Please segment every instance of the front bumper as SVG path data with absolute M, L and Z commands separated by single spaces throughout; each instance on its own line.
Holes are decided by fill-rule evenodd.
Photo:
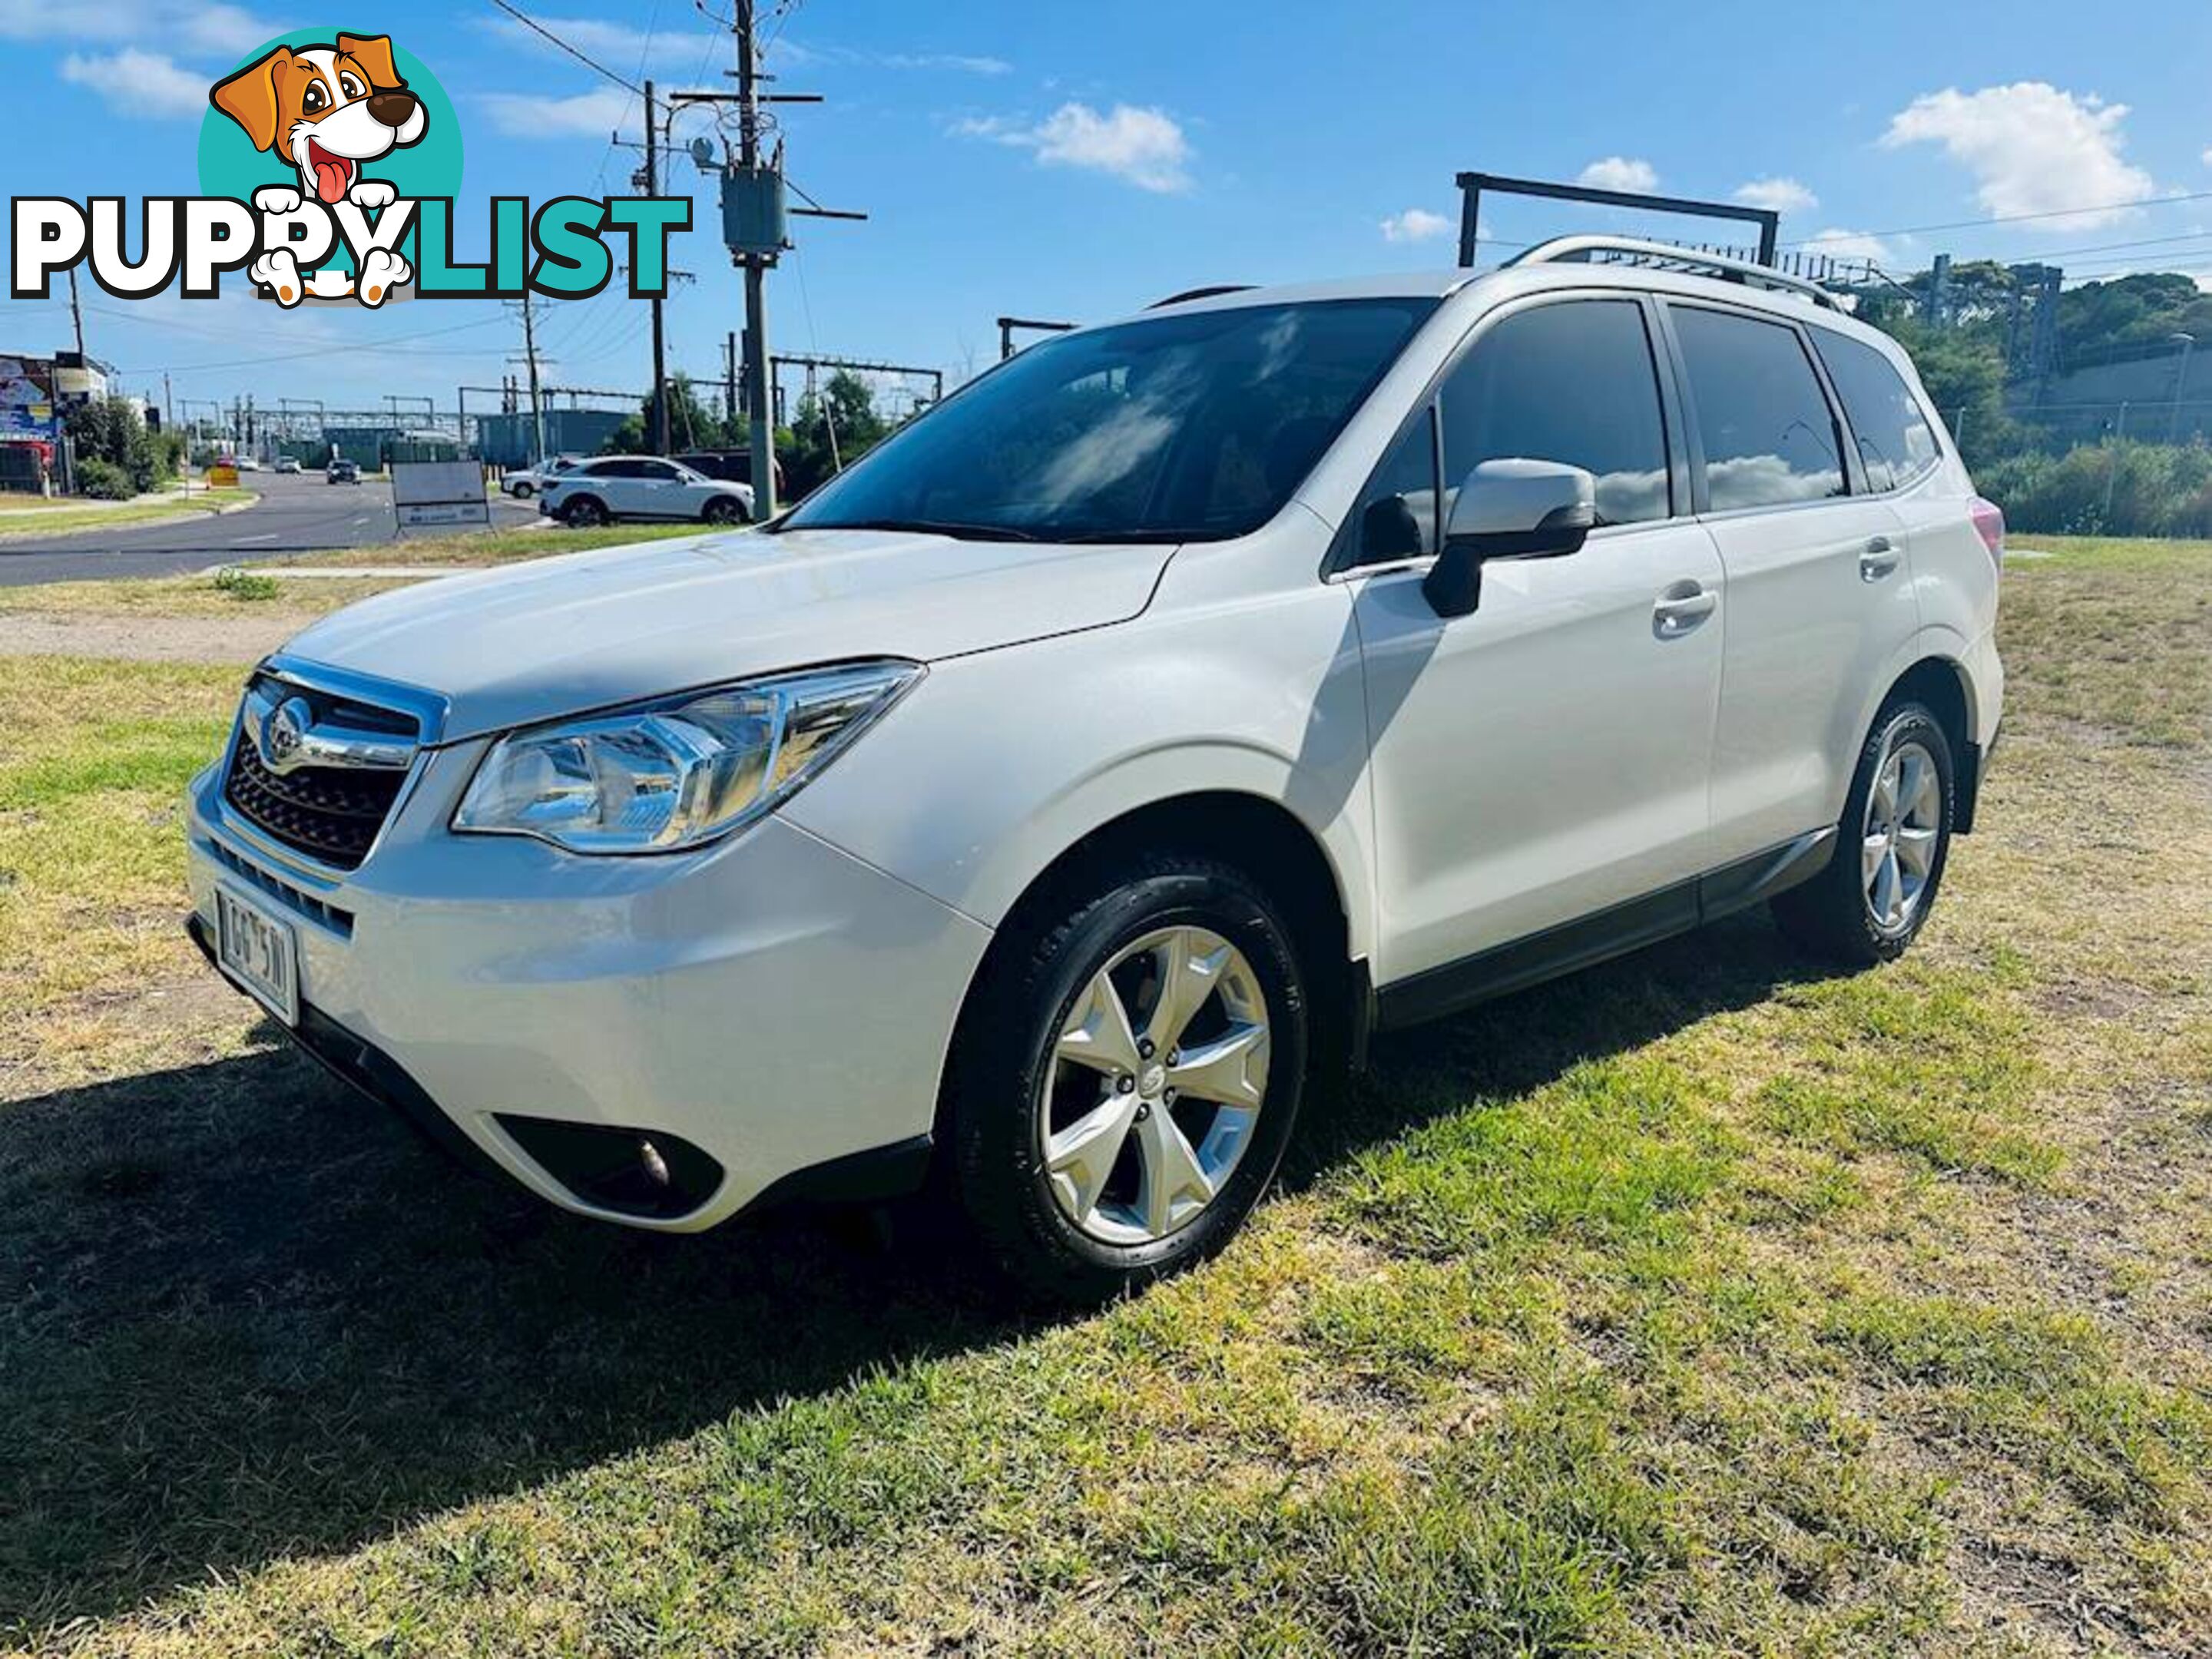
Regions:
M 195 919 L 212 937 L 215 888 L 224 882 L 289 920 L 298 939 L 302 1045 L 355 1085 L 429 1121 L 550 1201 L 579 1212 L 660 1231 L 700 1231 L 775 1192 L 836 1182 L 853 1191 L 894 1184 L 927 1151 L 948 1042 L 990 930 L 775 816 L 699 853 L 637 859 L 581 858 L 524 838 L 455 836 L 444 828 L 483 745 L 432 750 L 362 867 L 341 874 L 287 859 L 238 824 L 221 801 L 219 767 L 196 779 L 188 797 L 188 875 Z M 651 1138 L 678 1167 L 682 1204 L 639 1204 L 578 1175 L 577 1142 L 635 1146 Z

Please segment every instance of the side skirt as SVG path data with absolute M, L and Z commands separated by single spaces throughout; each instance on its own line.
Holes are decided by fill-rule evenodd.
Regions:
M 1376 995 L 1375 1029 L 1393 1030 L 1431 1020 L 1650 945 L 1764 901 L 1818 874 L 1832 855 L 1836 830 L 1828 826 L 1753 856 L 1594 914 L 1380 988 Z

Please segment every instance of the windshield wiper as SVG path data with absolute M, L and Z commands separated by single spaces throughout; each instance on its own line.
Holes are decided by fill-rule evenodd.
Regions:
M 871 530 L 935 534 L 957 539 L 985 542 L 1033 543 L 1048 539 L 1035 533 L 1009 526 L 917 519 L 890 519 L 885 518 L 790 526 L 794 529 L 833 530 Z

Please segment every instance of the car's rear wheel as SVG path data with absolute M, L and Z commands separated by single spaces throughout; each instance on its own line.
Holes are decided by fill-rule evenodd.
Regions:
M 708 501 L 702 512 L 703 520 L 709 524 L 726 526 L 747 522 L 747 517 L 743 504 L 738 498 L 728 496 L 717 496 Z
M 532 498 L 535 492 L 532 485 L 526 481 L 510 484 L 510 494 L 519 501 L 526 501 Z
M 603 526 L 610 521 L 611 515 L 604 502 L 595 496 L 581 495 L 564 504 L 560 515 L 563 522 L 572 528 L 582 528 Z
M 1942 725 L 1925 706 L 1907 701 L 1886 706 L 1865 742 L 1838 830 L 1834 854 L 1818 877 L 1778 896 L 1771 907 L 1784 931 L 1815 952 L 1849 965 L 1863 966 L 1894 959 L 1905 951 L 1924 924 L 1935 903 L 1948 857 L 1955 808 L 1953 754 Z
M 1237 1231 L 1274 1176 L 1308 1081 L 1309 1005 L 1292 932 L 1265 894 L 1236 869 L 1207 859 L 1164 854 L 1063 895 L 1035 925 L 1018 927 L 988 970 L 956 1042 L 950 1102 L 957 1205 L 992 1262 L 1019 1288 L 1056 1303 L 1095 1304 L 1209 1255 Z

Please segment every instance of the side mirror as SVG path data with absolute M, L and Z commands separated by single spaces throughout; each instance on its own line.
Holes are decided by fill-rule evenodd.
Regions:
M 1467 477 L 1456 492 L 1447 522 L 1445 544 L 1424 582 L 1424 595 L 1440 617 L 1470 614 L 1480 605 L 1481 567 L 1489 560 L 1558 557 L 1578 551 L 1596 522 L 1594 477 L 1584 469 L 1538 459 L 1504 459 L 1481 462 Z

